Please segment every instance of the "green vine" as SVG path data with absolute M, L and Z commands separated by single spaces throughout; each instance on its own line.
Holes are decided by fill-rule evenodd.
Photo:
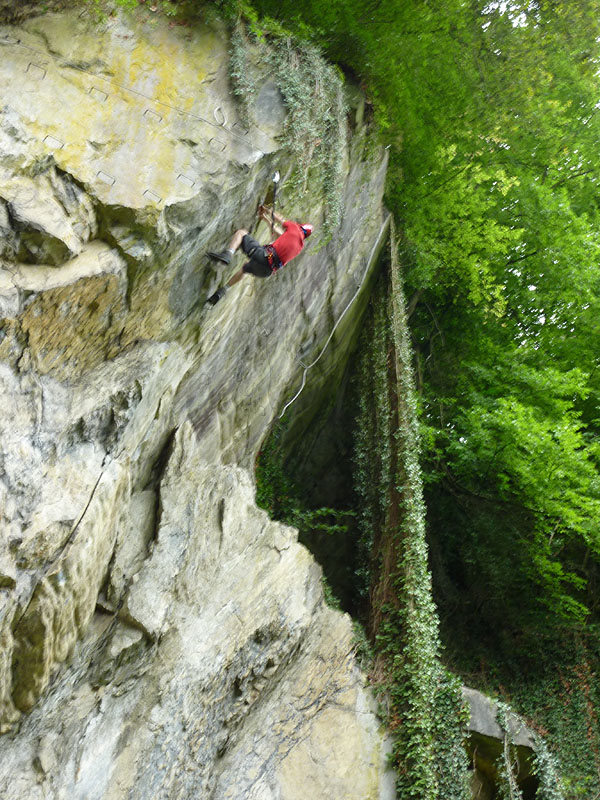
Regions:
M 355 487 L 360 500 L 361 541 L 368 568 L 362 577 L 367 579 L 371 602 L 370 630 L 375 637 L 376 663 L 374 672 L 387 699 L 388 724 L 394 735 L 393 762 L 397 772 L 397 795 L 404 800 L 464 800 L 468 797 L 467 764 L 463 744 L 467 724 L 458 679 L 445 671 L 441 664 L 437 613 L 432 599 L 425 538 L 425 512 L 419 463 L 419 445 L 411 353 L 405 317 L 403 291 L 397 261 L 395 237 L 392 233 L 390 278 L 381 280 L 374 293 L 372 312 L 360 368 L 361 397 L 355 446 Z
M 509 719 L 510 709 L 504 702 L 498 702 L 496 708 L 496 719 L 503 733 L 503 750 L 498 762 L 498 784 L 501 800 L 523 800 L 523 796 L 519 788 L 517 780 L 518 774 L 518 757 L 510 729 Z
M 271 518 L 279 520 L 298 529 L 300 541 L 306 541 L 317 532 L 332 537 L 346 536 L 348 529 L 348 524 L 353 516 L 353 512 L 328 507 L 310 508 L 299 487 L 287 475 L 283 465 L 282 439 L 285 429 L 281 426 L 273 431 L 264 444 L 257 458 L 255 472 L 257 485 L 256 496 L 257 505 L 266 510 Z M 327 578 L 323 576 L 322 581 L 324 597 L 327 604 L 336 609 L 341 609 L 340 601 Z
M 360 361 L 358 376 L 358 413 L 355 432 L 354 481 L 356 493 L 361 500 L 359 514 L 359 525 L 360 533 L 357 575 L 359 593 L 365 600 L 368 596 L 371 577 L 371 556 L 374 546 L 374 532 L 381 528 L 385 512 L 386 488 L 390 484 L 391 454 L 391 432 L 390 428 L 391 412 L 388 384 L 386 341 L 387 331 L 387 318 L 383 292 L 380 284 L 375 291 L 373 302 L 373 317 L 370 325 L 364 327 L 360 350 L 364 354 Z M 373 459 L 374 452 L 378 454 L 377 459 Z
M 230 46 L 230 76 L 233 92 L 239 104 L 241 118 L 246 125 L 250 125 L 252 104 L 256 96 L 259 83 L 264 80 L 265 70 L 271 76 L 281 92 L 287 112 L 281 139 L 282 146 L 290 152 L 294 167 L 289 186 L 301 197 L 315 186 L 323 199 L 325 210 L 324 231 L 329 234 L 340 222 L 342 211 L 343 167 L 347 141 L 346 107 L 342 75 L 339 69 L 329 64 L 315 45 L 296 39 L 270 19 L 260 21 L 246 7 L 243 21 L 240 17 L 233 27 Z
M 496 719 L 504 735 L 503 752 L 499 760 L 498 769 L 498 787 L 502 800 L 522 800 L 523 797 L 517 782 L 518 772 L 518 757 L 510 726 L 509 717 L 514 711 L 504 702 L 498 701 L 496 705 Z M 565 796 L 560 766 L 557 758 L 549 749 L 543 737 L 535 731 L 533 735 L 535 745 L 533 771 L 539 782 L 536 794 L 536 800 L 565 800 Z
M 469 775 L 466 765 L 465 752 L 463 745 L 470 716 L 470 712 L 462 697 L 462 685 L 458 676 L 442 668 L 439 673 L 434 702 L 435 714 L 433 724 L 433 735 L 436 743 L 435 758 L 435 767 L 439 800 L 462 800 L 470 796 Z
M 104 22 L 113 14 L 116 9 L 122 9 L 126 11 L 133 12 L 137 10 L 140 6 L 139 0 L 79 0 L 79 4 L 87 8 L 94 16 L 97 22 Z M 158 16 L 163 15 L 168 17 L 183 16 L 186 14 L 179 5 L 171 0 L 154 0 L 149 5 L 150 10 Z M 42 11 L 47 10 L 42 7 Z
M 537 732 L 534 736 L 535 746 L 535 761 L 533 770 L 539 781 L 539 785 L 536 795 L 536 800 L 564 800 L 565 796 L 564 791 L 560 765 L 555 755 L 551 753 L 544 739 Z
M 251 103 L 254 98 L 256 85 L 255 81 L 251 79 L 251 65 L 249 55 L 249 47 L 245 27 L 239 22 L 235 26 L 231 35 L 229 54 L 229 72 L 233 93 L 237 100 L 241 121 L 246 127 L 250 127 L 250 111 Z

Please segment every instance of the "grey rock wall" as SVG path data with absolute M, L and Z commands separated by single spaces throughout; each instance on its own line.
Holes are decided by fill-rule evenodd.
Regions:
M 172 28 L 149 17 L 111 17 L 99 25 L 77 11 L 31 19 L 18 27 L 0 26 L 0 395 L 0 721 L 0 781 L 6 798 L 199 798 L 393 797 L 393 779 L 384 769 L 385 743 L 365 681 L 354 664 L 350 620 L 324 606 L 318 567 L 290 529 L 270 521 L 255 507 L 252 471 L 257 450 L 286 398 L 296 390 L 304 361 L 319 349 L 373 267 L 385 222 L 382 195 L 386 164 L 381 152 L 365 156 L 365 132 L 356 132 L 347 150 L 344 223 L 328 243 L 318 235 L 323 212 L 316 196 L 295 197 L 283 186 L 280 205 L 288 216 L 309 219 L 318 227 L 301 257 L 266 282 L 247 278 L 211 310 L 202 301 L 232 272 L 207 260 L 205 250 L 221 246 L 238 225 L 250 228 L 274 167 L 288 177 L 291 165 L 276 140 L 285 111 L 266 75 L 250 131 L 241 126 L 228 88 L 226 30 L 220 27 Z M 360 290 L 333 348 L 332 363 L 345 359 L 363 300 Z M 260 103 L 277 109 L 265 120 Z
M 483 800 L 494 798 L 499 790 L 499 766 L 507 753 L 510 755 L 512 769 L 520 791 L 525 798 L 536 797 L 539 781 L 535 768 L 535 756 L 539 749 L 534 732 L 528 728 L 524 720 L 513 712 L 504 712 L 503 727 L 500 723 L 500 714 L 497 702 L 479 691 L 468 687 L 463 687 L 462 692 L 464 701 L 470 711 L 467 746 L 473 769 L 471 781 L 472 795 Z

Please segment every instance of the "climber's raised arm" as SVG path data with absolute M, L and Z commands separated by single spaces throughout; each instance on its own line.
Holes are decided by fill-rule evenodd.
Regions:
M 274 232 L 279 236 L 283 235 L 284 231 L 283 225 L 286 220 L 282 215 L 277 212 L 275 212 L 267 206 L 261 205 L 259 208 L 259 216 L 272 227 Z M 277 224 L 272 223 L 274 219 Z

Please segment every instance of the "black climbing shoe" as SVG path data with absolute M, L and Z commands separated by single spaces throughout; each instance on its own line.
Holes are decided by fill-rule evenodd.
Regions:
M 215 306 L 219 301 L 225 294 L 227 290 L 227 286 L 223 286 L 218 289 L 213 295 L 207 298 L 207 302 Z
M 216 252 L 212 251 L 208 251 L 207 255 L 210 257 L 220 261 L 226 264 L 230 264 L 232 258 L 232 254 L 227 250 L 222 250 L 224 251 Z

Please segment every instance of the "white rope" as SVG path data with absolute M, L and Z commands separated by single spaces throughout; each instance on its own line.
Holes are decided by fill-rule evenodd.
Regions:
M 372 260 L 374 254 L 379 247 L 382 237 L 387 231 L 391 215 L 388 215 L 382 227 L 375 243 L 366 262 L 365 270 L 360 282 L 354 294 L 335 324 L 326 342 L 321 351 L 315 360 L 304 368 L 301 386 L 296 394 L 284 407 L 279 417 L 280 420 L 284 415 L 286 411 L 295 401 L 299 396 L 303 390 L 306 382 L 306 375 L 311 368 L 316 365 L 323 355 L 333 337 L 338 326 L 360 292 L 361 289 L 370 267 Z

